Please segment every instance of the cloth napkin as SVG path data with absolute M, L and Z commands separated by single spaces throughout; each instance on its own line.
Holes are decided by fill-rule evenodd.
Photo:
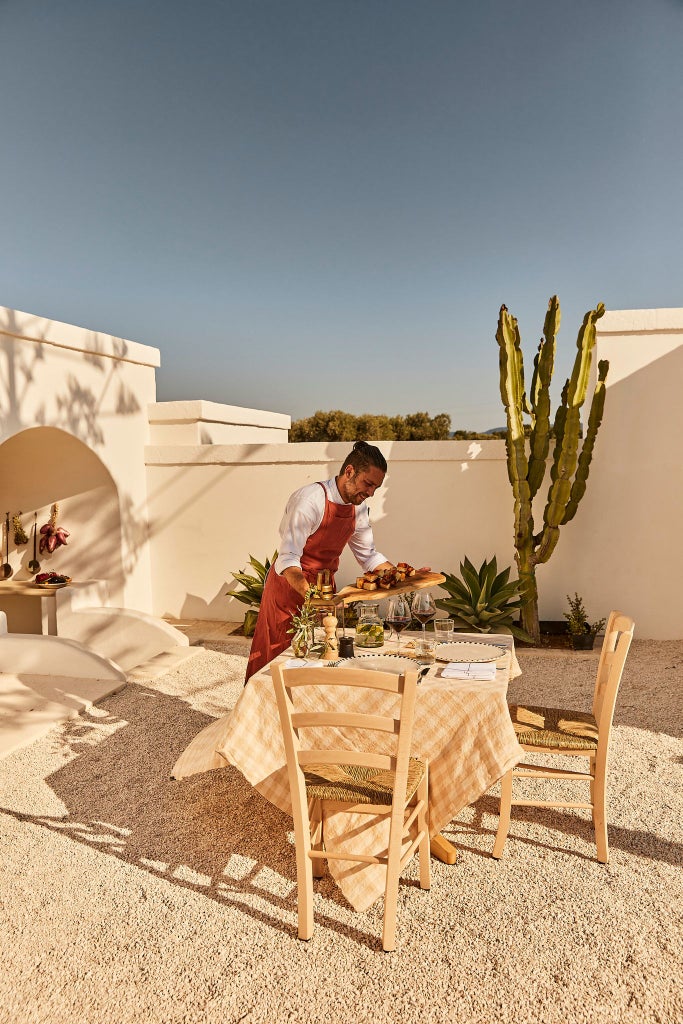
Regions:
M 485 681 L 494 680 L 496 676 L 496 666 L 494 662 L 488 663 L 457 663 L 453 662 L 446 665 L 443 669 L 441 674 L 443 678 L 466 679 L 473 679 Z

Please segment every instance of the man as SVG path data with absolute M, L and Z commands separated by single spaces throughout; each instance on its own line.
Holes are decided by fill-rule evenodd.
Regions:
M 334 575 L 338 568 L 340 555 L 347 543 L 364 571 L 394 567 L 375 547 L 366 501 L 382 485 L 387 469 L 387 462 L 378 447 L 359 440 L 345 459 L 337 476 L 325 482 L 317 482 L 300 488 L 289 498 L 281 524 L 279 554 L 266 579 L 248 664 L 245 681 L 288 647 L 291 641 L 290 629 L 292 616 L 300 610 L 308 588 L 316 583 L 318 570 L 330 569 Z

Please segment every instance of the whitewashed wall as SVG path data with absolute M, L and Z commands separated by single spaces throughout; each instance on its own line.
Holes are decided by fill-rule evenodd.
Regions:
M 0 512 L 23 512 L 22 522 L 27 533 L 32 526 L 32 511 L 38 511 L 38 526 L 47 521 L 53 501 L 60 503 L 60 523 L 72 533 L 68 545 L 40 558 L 43 567 L 82 579 L 94 578 L 108 580 L 111 602 L 151 612 L 151 575 L 147 530 L 146 483 L 144 449 L 148 439 L 148 405 L 155 399 L 155 370 L 159 363 L 159 350 L 111 336 L 6 308 L 0 306 Z M 32 556 L 32 545 L 16 549 L 10 535 L 10 559 L 15 579 L 31 579 L 27 564 Z
M 598 358 L 610 359 L 605 416 L 599 435 L 587 490 L 574 521 L 563 527 L 560 542 L 548 565 L 538 571 L 546 609 L 560 609 L 566 591 L 583 593 L 597 617 L 616 606 L 635 616 L 638 637 L 683 638 L 683 600 L 680 582 L 683 577 L 683 460 L 680 449 L 683 438 L 683 310 L 679 309 L 608 311 L 599 323 Z
M 347 443 L 240 446 L 183 449 L 152 448 L 148 450 L 149 503 L 153 556 L 155 613 L 212 618 L 241 618 L 239 603 L 224 597 L 226 580 L 232 582 L 231 571 L 244 567 L 250 553 L 260 559 L 272 554 L 278 543 L 278 526 L 288 495 L 303 484 L 335 475 L 351 446 Z M 390 464 L 386 482 L 371 501 L 371 515 L 378 547 L 388 558 L 455 570 L 464 553 L 475 559 L 496 553 L 510 562 L 513 555 L 509 517 L 510 502 L 502 442 L 443 442 L 385 442 L 381 446 Z M 342 559 L 338 581 L 347 583 L 358 574 L 355 561 L 348 551 Z
M 683 311 L 677 310 L 610 312 L 600 322 L 597 357 L 611 359 L 605 415 L 585 496 L 574 521 L 562 528 L 560 542 L 550 561 L 538 569 L 541 618 L 561 620 L 568 593 L 582 593 L 591 617 L 598 618 L 617 606 L 636 617 L 639 637 L 683 638 L 683 615 L 679 581 L 683 576 L 683 473 L 680 454 L 683 414 L 679 396 L 683 383 Z M 288 495 L 302 484 L 334 474 L 351 445 L 317 444 L 150 447 L 147 454 L 153 573 L 154 610 L 158 614 L 225 619 L 241 618 L 244 607 L 224 596 L 232 571 L 244 567 L 250 553 L 261 559 L 276 548 L 278 523 Z M 384 487 L 375 494 L 371 507 L 378 546 L 388 557 L 455 572 L 464 554 L 476 562 L 495 553 L 501 566 L 514 563 L 511 489 L 507 474 L 503 441 L 464 442 L 381 442 L 390 467 Z M 340 566 L 339 582 L 350 582 L 356 573 L 354 560 L 346 553 Z M 535 511 L 538 528 L 547 490 L 542 488 Z
M 233 571 L 245 566 L 249 552 L 262 559 L 278 545 L 277 527 L 288 495 L 301 484 L 334 475 L 350 446 L 346 444 L 287 444 L 288 416 L 203 402 L 155 403 L 156 349 L 0 307 L 0 513 L 23 510 L 27 530 L 33 509 L 46 521 L 52 501 L 62 504 L 61 522 L 73 532 L 68 546 L 42 561 L 45 568 L 108 581 L 112 602 L 158 614 L 226 619 L 240 618 L 244 607 L 224 597 Z M 596 619 L 617 606 L 636 616 L 639 637 L 683 638 L 683 609 L 679 582 L 683 575 L 683 470 L 680 452 L 683 433 L 683 310 L 611 311 L 599 322 L 598 357 L 611 359 L 606 410 L 585 498 L 574 521 L 563 528 L 557 551 L 538 571 L 541 618 L 560 619 L 569 593 L 579 591 Z M 476 562 L 495 553 L 501 564 L 512 564 L 512 497 L 507 475 L 503 441 L 459 442 L 384 442 L 390 474 L 371 504 L 378 544 L 387 557 L 455 572 L 464 554 Z M 27 578 L 31 550 L 10 544 L 14 579 Z M 347 553 L 339 570 L 342 585 L 356 576 L 356 565 Z

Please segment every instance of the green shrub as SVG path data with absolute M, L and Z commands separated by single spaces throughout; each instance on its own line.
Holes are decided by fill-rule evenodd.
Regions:
M 261 601 L 266 577 L 271 564 L 275 562 L 278 555 L 277 549 L 271 559 L 266 558 L 262 564 L 250 554 L 249 562 L 256 574 L 248 574 L 244 569 L 232 574 L 234 579 L 244 588 L 240 590 L 233 589 L 226 592 L 226 596 L 232 597 L 249 606 L 248 610 L 245 614 L 243 630 L 245 636 L 252 636 L 255 628 L 258 611 Z
M 606 618 L 603 618 L 593 623 L 589 622 L 586 610 L 581 597 L 576 592 L 573 599 L 568 595 L 566 596 L 571 611 L 562 613 L 567 620 L 567 631 L 572 637 L 581 638 L 588 635 L 593 638 L 602 630 L 606 623 Z

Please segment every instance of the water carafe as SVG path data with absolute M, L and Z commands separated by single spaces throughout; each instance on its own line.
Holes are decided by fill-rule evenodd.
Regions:
M 379 602 L 362 602 L 358 621 L 356 626 L 355 643 L 356 648 L 374 648 L 381 647 L 384 642 L 384 628 L 378 612 Z

